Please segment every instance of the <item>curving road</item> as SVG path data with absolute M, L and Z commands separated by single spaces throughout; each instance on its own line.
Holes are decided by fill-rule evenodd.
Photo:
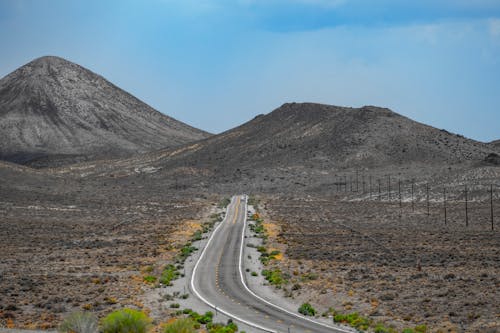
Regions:
M 255 332 L 316 332 L 320 333 L 327 332 L 349 332 L 341 329 L 317 322 L 273 305 L 255 294 L 247 287 L 241 265 L 241 252 L 243 248 L 244 231 L 246 226 L 247 202 L 246 196 L 234 196 L 228 206 L 225 219 L 214 231 L 196 264 L 191 279 L 191 288 L 195 295 L 212 308 L 232 318 L 255 328 Z

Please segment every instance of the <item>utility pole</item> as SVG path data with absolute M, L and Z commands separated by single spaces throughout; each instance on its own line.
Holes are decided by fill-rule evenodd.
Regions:
M 399 200 L 399 204 L 401 210 L 402 208 L 402 201 L 401 186 L 401 181 L 402 180 L 398 179 L 398 184 Z
M 359 186 L 357 185 L 359 185 L 358 181 L 359 177 L 358 179 L 358 174 L 359 172 L 357 168 L 356 171 L 356 192 L 360 191 L 359 190 Z
M 426 192 L 427 208 L 427 214 L 428 218 L 430 214 L 430 210 L 429 195 L 429 186 L 427 182 L 426 184 Z
M 381 201 L 381 181 L 382 180 L 378 179 L 378 200 Z
M 490 188 L 490 201 L 491 219 L 491 229 L 493 232 L 494 228 L 494 220 L 493 203 L 493 186 L 491 183 Z
M 369 178 L 369 187 L 370 195 L 370 199 L 372 199 L 372 175 L 370 175 Z
M 391 200 L 391 179 L 389 174 L 388 176 L 388 198 L 390 202 Z
M 444 222 L 446 226 L 447 224 L 447 203 L 446 192 L 446 188 L 444 185 L 443 190 L 443 195 L 444 211 Z
M 468 189 L 466 184 L 465 187 L 465 205 L 466 221 L 466 226 L 467 228 L 469 224 L 468 215 Z
M 412 180 L 411 191 L 411 197 L 412 211 L 414 211 L 414 180 Z

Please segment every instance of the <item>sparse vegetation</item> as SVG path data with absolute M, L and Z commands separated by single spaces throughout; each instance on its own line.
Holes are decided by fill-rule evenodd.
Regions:
M 144 278 L 143 278 L 145 282 L 150 283 L 155 283 L 157 281 L 157 277 L 150 275 L 146 275 L 148 276 L 144 276 Z
M 93 313 L 87 312 L 75 312 L 66 317 L 63 321 L 59 327 L 59 332 L 70 333 L 98 333 L 98 322 L 97 318 Z
M 288 282 L 281 270 L 279 268 L 275 268 L 275 269 L 268 270 L 264 270 L 263 269 L 262 274 L 268 282 L 272 285 L 277 287 L 281 287 L 283 284 L 287 284 Z
M 169 286 L 172 284 L 172 281 L 178 278 L 180 274 L 175 266 L 171 264 L 168 264 L 164 269 L 162 273 L 159 281 L 163 284 Z
M 316 310 L 313 308 L 311 304 L 307 303 L 304 303 L 299 307 L 298 312 L 306 316 L 313 316 L 316 314 Z
M 230 198 L 227 198 L 227 197 L 223 199 L 222 200 L 219 204 L 218 207 L 222 209 L 222 208 L 226 208 L 230 203 L 231 202 Z
M 102 319 L 101 324 L 101 329 L 102 333 L 146 333 L 151 324 L 152 320 L 144 313 L 140 311 L 132 309 L 125 308 L 125 309 L 115 311 L 111 313 Z
M 179 318 L 172 322 L 165 325 L 164 332 L 165 333 L 196 333 L 195 324 L 192 319 L 188 318 Z

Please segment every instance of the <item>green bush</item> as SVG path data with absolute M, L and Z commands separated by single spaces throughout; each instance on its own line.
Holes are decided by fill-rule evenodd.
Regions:
M 86 312 L 77 312 L 73 313 L 66 317 L 59 327 L 59 332 L 70 333 L 98 333 L 98 322 L 97 318 L 94 314 Z
M 285 284 L 288 282 L 284 277 L 280 269 L 276 268 L 277 269 L 269 270 L 264 270 L 263 269 L 262 274 L 268 282 L 272 285 L 277 286 L 282 286 L 280 285 Z
M 195 231 L 195 232 L 192 237 L 192 241 L 198 241 L 202 239 L 202 232 L 203 234 L 202 230 L 199 230 Z
M 156 282 L 157 278 L 156 277 L 151 275 L 148 275 L 143 278 L 145 282 L 152 283 Z
M 427 326 L 425 325 L 418 325 L 416 326 L 415 326 L 414 330 L 416 331 L 414 332 L 421 333 L 426 333 L 427 331 Z
M 229 198 L 225 198 L 219 203 L 218 207 L 221 208 L 225 208 L 230 204 L 231 200 Z
M 379 323 L 380 324 L 377 324 L 374 330 L 375 333 L 391 333 L 389 328 L 385 327 L 384 325 Z
M 151 324 L 151 319 L 143 312 L 131 309 L 125 308 L 126 309 L 114 311 L 102 319 L 101 324 L 101 329 L 102 333 L 145 333 Z
M 180 304 L 178 303 L 172 303 L 171 305 L 170 303 L 170 308 L 180 308 Z
M 308 303 L 304 303 L 299 307 L 298 312 L 306 316 L 313 316 L 316 314 L 316 310 Z
M 402 333 L 414 333 L 416 332 L 412 329 L 410 328 L 406 328 L 404 329 L 403 329 Z
M 212 323 L 213 315 L 213 313 L 209 311 L 207 312 L 203 315 L 201 315 L 196 312 L 192 311 L 189 315 L 193 320 L 200 324 L 206 325 L 207 324 Z
M 196 332 L 195 327 L 195 323 L 189 318 L 180 318 L 173 322 L 166 325 L 164 331 L 164 333 L 194 333 Z
M 177 269 L 174 265 L 168 264 L 164 269 L 160 278 L 160 282 L 165 285 L 170 286 L 172 281 L 178 278 L 180 274 L 177 270 Z
M 233 323 L 231 319 L 229 319 L 227 325 L 225 325 L 221 323 L 215 323 L 207 325 L 208 332 L 211 333 L 233 333 L 238 331 L 238 329 L 237 325 Z

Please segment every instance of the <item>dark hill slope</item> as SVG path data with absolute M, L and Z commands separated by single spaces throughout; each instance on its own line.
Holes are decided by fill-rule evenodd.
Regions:
M 78 65 L 57 57 L 42 57 L 23 66 L 0 80 L 0 159 L 20 163 L 38 163 L 51 165 L 56 161 L 63 164 L 77 161 L 105 157 L 121 157 L 180 145 L 207 137 L 207 133 L 189 126 L 157 111 L 98 75 Z
M 267 115 L 257 117 L 244 125 L 200 142 L 196 150 L 187 150 L 163 162 L 167 164 L 179 164 L 217 168 L 237 168 L 302 167 L 311 168 L 332 167 L 340 169 L 347 168 L 370 168 L 417 163 L 433 165 L 454 164 L 470 161 L 480 161 L 492 150 L 488 145 L 419 123 L 386 109 L 370 106 L 359 108 L 349 108 L 307 103 L 300 104 L 293 103 L 284 105 Z
M 500 151 L 500 140 L 496 140 L 491 142 L 490 141 L 490 145 L 494 147 L 497 151 Z
M 177 148 L 158 151 L 128 159 L 118 160 L 104 164 L 81 165 L 71 171 L 81 174 L 118 178 L 125 183 L 129 177 L 141 178 L 133 182 L 149 182 L 150 186 L 158 186 L 164 188 L 195 188 L 204 187 L 217 191 L 241 191 L 245 189 L 256 191 L 264 189 L 293 191 L 298 188 L 323 186 L 335 182 L 335 175 L 351 175 L 356 169 L 375 176 L 391 174 L 404 178 L 426 178 L 437 174 L 450 175 L 450 169 L 459 173 L 484 165 L 484 159 L 493 151 L 491 146 L 412 121 L 387 109 L 374 107 L 349 108 L 307 103 L 301 104 L 286 104 L 266 115 L 262 115 L 236 128 L 210 138 Z

